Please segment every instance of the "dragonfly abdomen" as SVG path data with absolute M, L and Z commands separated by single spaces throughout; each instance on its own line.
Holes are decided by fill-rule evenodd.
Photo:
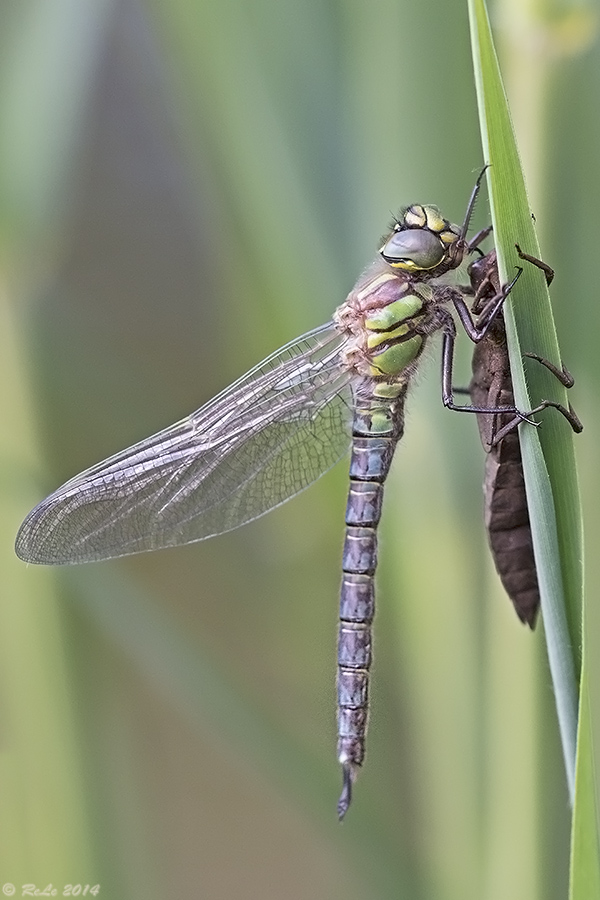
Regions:
M 540 600 L 518 432 L 516 426 L 518 422 L 512 414 L 496 415 L 480 413 L 477 421 L 486 455 L 484 485 L 485 521 L 491 551 L 498 574 L 520 620 L 534 628 Z M 476 347 L 473 357 L 473 376 L 469 389 L 474 406 L 490 406 L 515 407 L 504 321 L 501 311 L 495 318 L 489 333 Z M 471 264 L 469 270 L 475 301 L 473 309 L 477 312 L 494 301 L 502 292 L 497 266 L 496 253 L 494 249 L 485 257 Z M 495 435 L 512 422 L 516 425 L 497 443 Z
M 375 609 L 374 577 L 377 564 L 377 528 L 381 515 L 384 483 L 390 467 L 396 445 L 403 432 L 403 406 L 406 382 L 372 384 L 369 397 L 358 400 L 353 423 L 353 442 L 350 469 L 350 483 L 346 513 L 346 534 L 343 554 L 338 647 L 337 697 L 338 701 L 338 759 L 343 768 L 344 785 L 338 806 L 338 815 L 342 818 L 350 803 L 352 782 L 364 758 L 369 698 L 369 671 L 372 659 L 372 625 Z
M 476 347 L 473 358 L 473 375 L 469 390 L 474 407 L 483 407 L 478 414 L 479 429 L 486 456 L 484 488 L 485 502 L 485 521 L 496 569 L 521 621 L 534 628 L 540 601 L 540 597 L 518 430 L 522 417 L 514 416 L 514 397 L 503 314 L 499 312 L 492 321 L 492 327 Z M 516 279 L 508 285 L 501 286 L 497 263 L 496 250 L 470 265 L 471 290 L 475 298 L 472 311 L 485 317 L 499 299 L 506 299 Z M 583 427 L 572 409 L 550 401 L 544 401 L 528 415 L 549 407 L 558 409 L 577 434 Z M 560 370 L 537 354 L 526 353 L 551 371 L 565 387 L 572 387 L 573 379 L 565 369 Z M 517 245 L 519 256 L 545 271 L 548 285 L 554 273 L 544 262 L 521 252 Z M 484 410 L 489 404 L 493 407 L 505 407 L 507 412 L 500 415 L 489 415 L 494 410 Z
M 500 444 L 492 448 L 486 457 L 484 491 L 485 499 L 485 522 L 488 533 L 490 546 L 501 581 L 520 619 L 531 627 L 534 627 L 540 600 L 532 537 L 518 434 L 516 430 L 505 435 Z

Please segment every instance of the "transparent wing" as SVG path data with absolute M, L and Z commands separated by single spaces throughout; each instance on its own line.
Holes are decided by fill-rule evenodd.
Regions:
M 349 447 L 351 427 L 350 375 L 341 362 L 341 351 L 346 340 L 331 322 L 286 345 L 187 418 L 100 463 L 70 480 L 38 505 L 25 519 L 17 536 L 16 551 L 20 558 L 32 563 L 65 564 L 99 560 L 196 541 L 233 529 L 271 510 L 309 485 L 339 460 Z

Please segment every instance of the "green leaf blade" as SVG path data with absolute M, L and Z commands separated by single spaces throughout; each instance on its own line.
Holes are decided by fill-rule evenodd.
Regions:
M 520 409 L 531 409 L 545 399 L 568 405 L 565 390 L 552 375 L 536 362 L 527 360 L 526 371 L 523 364 L 523 352 L 536 352 L 560 367 L 560 357 L 548 293 L 543 273 L 518 258 L 515 243 L 534 256 L 540 255 L 512 125 L 484 3 L 480 0 L 469 3 L 475 69 L 484 153 L 489 164 L 488 177 L 493 223 L 501 277 L 504 282 L 513 277 L 516 265 L 524 269 L 506 308 L 506 317 L 515 399 Z M 578 692 L 577 681 L 580 669 L 582 590 L 582 537 L 573 443 L 570 428 L 560 415 L 545 414 L 540 429 L 520 428 L 523 460 L 546 634 L 569 785 L 573 794 L 574 784 Z
M 600 848 L 587 662 L 582 651 L 583 591 L 583 535 L 572 431 L 561 415 L 545 415 L 540 429 L 520 428 L 520 438 L 545 630 L 570 793 L 574 801 L 570 881 L 570 900 L 590 900 L 600 898 Z M 484 153 L 490 165 L 489 182 L 493 223 L 502 281 L 512 277 L 512 266 L 519 264 L 514 245 L 517 241 L 525 252 L 540 257 L 512 125 L 483 0 L 470 0 L 469 5 L 474 62 Z M 548 292 L 543 274 L 526 264 L 506 311 L 507 331 L 516 404 L 522 409 L 532 408 L 545 398 L 567 405 L 566 392 L 551 374 L 528 359 L 523 367 L 523 352 L 536 352 L 560 367 L 561 363 Z

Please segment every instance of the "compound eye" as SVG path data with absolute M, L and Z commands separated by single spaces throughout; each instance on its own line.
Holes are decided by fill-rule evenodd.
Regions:
M 380 252 L 384 259 L 394 267 L 412 271 L 433 269 L 441 263 L 445 256 L 447 251 L 438 237 L 428 230 L 420 229 L 409 229 L 393 233 L 384 245 Z

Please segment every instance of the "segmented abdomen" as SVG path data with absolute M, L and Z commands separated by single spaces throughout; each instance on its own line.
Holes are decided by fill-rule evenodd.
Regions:
M 485 521 L 495 565 L 504 587 L 513 604 L 519 618 L 533 628 L 535 624 L 540 598 L 526 494 L 521 454 L 518 433 L 516 429 L 504 436 L 500 444 L 492 447 L 486 458 L 484 486 L 485 504 Z
M 356 405 L 353 426 L 353 441 L 350 468 L 350 484 L 346 514 L 346 534 L 343 554 L 338 649 L 338 758 L 344 769 L 344 790 L 337 809 L 341 818 L 349 805 L 351 785 L 364 758 L 368 708 L 369 672 L 372 656 L 372 624 L 375 608 L 374 578 L 377 562 L 377 528 L 381 514 L 384 481 L 389 471 L 395 447 L 403 432 L 403 407 L 407 383 L 370 382 L 366 378 L 355 394 Z
M 484 485 L 485 521 L 495 566 L 504 587 L 521 621 L 534 628 L 540 600 L 517 425 L 512 414 L 494 415 L 479 413 L 478 422 L 482 443 L 486 452 Z M 487 336 L 476 347 L 473 358 L 473 377 L 469 388 L 472 402 L 476 406 L 514 406 L 514 400 L 503 316 L 499 314 Z M 513 420 L 514 426 L 498 443 L 494 443 L 497 433 Z M 497 271 L 494 267 L 491 272 L 497 276 Z

